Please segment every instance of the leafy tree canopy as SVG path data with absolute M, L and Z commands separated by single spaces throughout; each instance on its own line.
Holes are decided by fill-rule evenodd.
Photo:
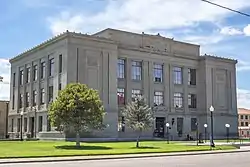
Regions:
M 102 123 L 105 112 L 97 91 L 93 89 L 88 88 L 85 84 L 75 83 L 71 83 L 66 86 L 66 88 L 61 91 L 55 101 L 50 105 L 49 110 L 49 118 L 51 122 L 52 126 L 59 127 L 63 126 L 64 127 L 73 127 L 78 134 L 80 131 L 87 131 L 93 129 L 101 129 L 105 126 Z

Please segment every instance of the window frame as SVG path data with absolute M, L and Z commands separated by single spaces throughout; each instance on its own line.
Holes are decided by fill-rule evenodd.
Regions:
M 142 61 L 137 60 L 133 60 L 132 62 L 131 60 L 131 67 L 132 65 L 131 72 L 131 79 L 134 81 L 141 81 L 142 79 L 142 63 L 143 65 Z

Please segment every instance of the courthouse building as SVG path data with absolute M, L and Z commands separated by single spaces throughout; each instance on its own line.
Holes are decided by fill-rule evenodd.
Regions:
M 0 139 L 3 139 L 7 137 L 8 133 L 8 115 L 9 105 L 9 101 L 1 100 L 0 101 Z M 1 80 L 1 75 L 0 78 Z
M 207 132 L 210 133 L 210 117 L 209 106 L 214 106 L 214 135 L 218 138 L 225 137 L 225 124 L 230 123 L 230 134 L 238 135 L 238 124 L 236 94 L 236 73 L 235 66 L 238 61 L 208 55 L 200 56 L 200 46 L 183 42 L 157 35 L 139 34 L 112 29 L 106 29 L 93 35 L 89 35 L 67 31 L 11 59 L 11 95 L 9 117 L 9 133 L 17 137 L 22 127 L 24 133 L 30 133 L 31 137 L 44 137 L 50 134 L 50 138 L 57 137 L 47 118 L 47 110 L 49 103 L 55 99 L 59 90 L 63 89 L 68 83 L 79 82 L 98 90 L 107 113 L 104 122 L 110 125 L 104 131 L 90 133 L 88 137 L 117 138 L 130 138 L 136 136 L 134 132 L 126 126 L 126 120 L 120 116 L 120 110 L 130 101 L 132 96 L 139 95 L 144 95 L 148 103 L 155 112 L 155 122 L 154 127 L 143 134 L 144 137 L 152 137 L 155 130 L 166 132 L 165 123 L 170 123 L 170 133 L 173 140 L 185 139 L 187 134 L 194 136 L 198 126 L 199 133 L 204 133 L 204 124 L 208 124 Z M 20 113 L 24 113 L 22 122 Z

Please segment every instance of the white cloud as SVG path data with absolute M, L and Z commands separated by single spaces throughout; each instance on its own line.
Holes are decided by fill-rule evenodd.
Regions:
M 238 60 L 237 67 L 237 71 L 249 71 L 250 69 L 250 62 L 248 61 Z
M 59 15 L 49 18 L 49 26 L 53 34 L 58 34 L 65 30 L 76 31 L 93 32 L 108 27 L 129 30 L 137 32 L 146 31 L 153 29 L 166 29 L 189 26 L 195 25 L 198 22 L 208 21 L 209 22 L 217 22 L 221 20 L 229 14 L 233 14 L 232 12 L 197 0 L 149 0 L 137 0 L 115 1 L 110 0 L 104 10 L 93 15 L 88 15 L 84 13 L 73 13 L 74 10 L 62 11 Z M 214 0 L 213 2 L 239 10 L 250 6 L 250 0 Z
M 201 45 L 214 44 L 219 42 L 223 40 L 223 36 L 220 36 L 222 35 L 215 33 L 210 34 L 212 35 L 189 35 L 181 37 L 181 40 L 185 40 L 184 41 L 193 43 Z
M 0 76 L 4 77 L 3 78 L 3 82 L 0 82 L 0 100 L 9 100 L 10 82 L 10 67 L 9 60 L 7 59 L 0 58 Z
M 240 89 L 238 87 L 237 92 L 237 98 L 238 108 L 245 108 L 250 109 L 250 90 Z
M 250 36 L 250 24 L 249 24 L 245 27 L 244 27 L 243 31 L 246 36 Z
M 221 34 L 226 35 L 232 35 L 230 36 L 237 35 L 245 34 L 239 29 L 234 28 L 230 26 L 228 27 L 223 27 L 220 31 Z

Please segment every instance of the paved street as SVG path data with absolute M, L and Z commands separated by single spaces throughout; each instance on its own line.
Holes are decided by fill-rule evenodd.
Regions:
M 93 167 L 129 167 L 133 166 L 154 167 L 209 167 L 213 166 L 228 167 L 244 167 L 249 166 L 250 162 L 250 152 L 243 153 L 238 153 L 216 154 L 202 155 L 180 156 L 151 158 L 129 159 L 104 160 L 86 161 L 65 162 L 43 163 L 39 163 L 17 164 L 4 164 L 0 165 L 0 167 L 80 167 L 84 166 Z

